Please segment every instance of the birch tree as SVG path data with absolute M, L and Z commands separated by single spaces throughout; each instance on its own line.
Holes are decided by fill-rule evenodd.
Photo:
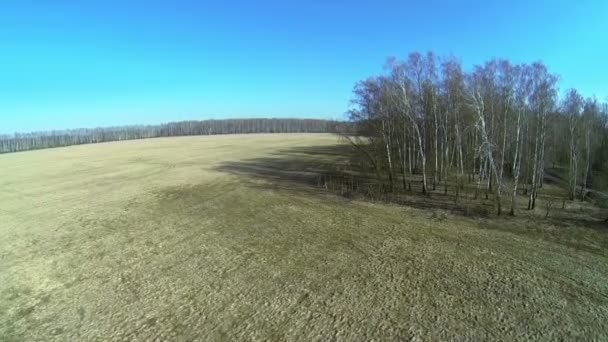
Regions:
M 578 157 L 577 152 L 578 128 L 583 102 L 582 96 L 574 89 L 570 89 L 567 93 L 563 103 L 564 110 L 568 117 L 569 145 L 568 182 L 568 191 L 570 200 L 574 200 L 577 186 L 577 169 Z

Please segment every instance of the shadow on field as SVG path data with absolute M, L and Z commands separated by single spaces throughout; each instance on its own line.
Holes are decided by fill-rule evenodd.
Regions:
M 220 165 L 217 170 L 234 174 L 247 176 L 252 178 L 269 182 L 269 186 L 273 186 L 283 188 L 317 188 L 319 184 L 319 177 L 324 174 L 338 171 L 338 164 L 348 159 L 350 152 L 348 146 L 337 145 L 333 146 L 326 146 L 302 147 L 279 151 L 270 157 L 259 158 L 240 161 L 226 162 Z
M 523 194 L 519 199 L 519 211 L 516 217 L 508 216 L 509 204 L 506 198 L 502 216 L 496 217 L 492 196 L 487 200 L 481 194 L 476 200 L 470 188 L 466 194 L 460 194 L 460 201 L 455 201 L 454 187 L 448 184 L 448 193 L 444 192 L 443 186 L 439 186 L 425 197 L 421 193 L 421 182 L 416 178 L 412 183 L 412 190 L 394 189 L 394 191 L 385 191 L 386 180 L 378 181 L 372 172 L 361 172 L 355 151 L 348 145 L 300 147 L 279 151 L 268 157 L 239 161 L 225 162 L 216 168 L 220 171 L 242 176 L 254 181 L 247 185 L 259 189 L 270 189 L 314 195 L 325 195 L 330 194 L 346 201 L 357 200 L 390 203 L 426 210 L 430 220 L 442 221 L 448 219 L 450 215 L 474 218 L 479 228 L 546 240 L 579 250 L 605 256 L 608 243 L 608 224 L 604 222 L 606 214 L 601 209 L 591 206 L 581 206 L 574 202 L 568 203 L 562 208 L 562 196 L 548 192 L 539 198 L 537 209 L 532 211 L 526 210 L 527 201 Z
M 435 191 L 430 191 L 426 197 L 421 194 L 421 180 L 416 178 L 412 182 L 412 190 L 403 190 L 399 185 L 392 191 L 386 191 L 386 181 L 378 181 L 369 170 L 362 170 L 358 154 L 354 151 L 352 146 L 345 144 L 297 147 L 279 151 L 268 157 L 238 161 L 226 162 L 217 167 L 217 170 L 265 182 L 250 185 L 265 189 L 269 188 L 320 194 L 335 194 L 346 200 L 356 199 L 390 203 L 431 211 L 434 218 L 444 219 L 447 213 L 456 215 L 483 218 L 495 217 L 495 205 L 491 197 L 485 200 L 482 195 L 475 199 L 470 190 L 462 191 L 457 202 L 453 186 L 448 186 L 448 191 L 444 192 L 443 185 L 439 185 Z M 519 198 L 520 218 L 539 220 L 557 227 L 584 226 L 598 230 L 606 230 L 606 225 L 597 210 L 578 210 L 559 207 L 558 200 L 552 196 L 539 197 L 543 202 L 535 212 L 525 210 L 526 198 Z M 508 214 L 509 200 L 505 197 L 503 205 L 503 216 Z M 550 215 L 545 215 L 548 209 Z
M 412 181 L 412 190 L 408 191 L 401 190 L 387 191 L 386 182 L 379 182 L 369 171 L 365 172 L 360 170 L 358 156 L 350 145 L 343 144 L 336 145 L 301 147 L 282 150 L 268 157 L 238 161 L 226 162 L 217 167 L 216 170 L 246 177 L 251 179 L 264 181 L 264 183 L 252 185 L 256 187 L 303 191 L 318 193 L 329 193 L 338 195 L 347 200 L 357 199 L 391 203 L 433 211 L 433 215 L 441 219 L 446 216 L 444 211 L 449 213 L 469 216 L 484 217 L 489 216 L 493 213 L 494 207 L 491 201 L 476 201 L 473 205 L 467 201 L 455 202 L 454 196 L 446 195 L 441 191 L 431 192 L 427 197 L 421 194 L 421 180 Z

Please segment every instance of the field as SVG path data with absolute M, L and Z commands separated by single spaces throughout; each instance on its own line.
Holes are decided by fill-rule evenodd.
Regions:
M 512 219 L 470 217 L 424 209 L 346 199 L 297 182 L 336 157 L 329 152 L 338 140 L 330 135 L 279 134 L 168 138 L 109 143 L 0 155 L 0 340 L 82 341 L 91 340 L 151 341 L 156 340 L 453 340 L 608 340 L 608 232 L 599 227 L 570 222 L 562 224 L 530 217 Z

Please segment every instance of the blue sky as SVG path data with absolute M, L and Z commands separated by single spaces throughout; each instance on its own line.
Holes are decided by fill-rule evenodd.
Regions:
M 446 1 L 299 1 L 124 1 L 5 0 L 0 3 L 0 133 L 131 124 L 148 124 L 179 120 L 234 117 L 293 117 L 344 118 L 355 81 L 381 72 L 385 59 L 390 56 L 404 57 L 411 51 L 433 51 L 440 55 L 453 54 L 461 59 L 466 68 L 498 56 L 517 62 L 544 61 L 552 71 L 561 75 L 560 90 L 575 86 L 586 96 L 595 95 L 603 100 L 608 94 L 608 0 L 554 1 Z

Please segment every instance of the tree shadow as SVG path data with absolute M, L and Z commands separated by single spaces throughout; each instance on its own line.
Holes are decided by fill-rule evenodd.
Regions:
M 338 145 L 324 146 L 298 147 L 286 150 L 281 150 L 266 157 L 237 161 L 225 162 L 218 166 L 216 170 L 267 182 L 269 187 L 293 188 L 301 190 L 312 187 L 318 187 L 320 175 L 338 171 L 340 163 L 347 161 L 350 154 L 348 146 Z
M 346 201 L 366 201 L 396 204 L 427 211 L 430 219 L 439 220 L 447 219 L 448 215 L 474 218 L 480 228 L 507 232 L 519 235 L 547 239 L 570 247 L 604 255 L 603 250 L 608 243 L 608 224 L 604 223 L 601 210 L 588 207 L 582 208 L 571 207 L 561 208 L 561 199 L 548 194 L 539 198 L 539 207 L 535 210 L 529 211 L 525 210 L 526 202 L 521 198 L 519 214 L 514 217 L 506 215 L 508 210 L 505 206 L 503 216 L 497 218 L 492 195 L 487 201 L 482 194 L 475 198 L 473 193 L 461 195 L 459 203 L 455 201 L 454 186 L 450 189 L 449 195 L 439 188 L 425 196 L 421 192 L 422 187 L 420 181 L 413 182 L 411 192 L 400 189 L 393 191 L 386 191 L 386 182 L 378 182 L 372 174 L 358 169 L 357 153 L 347 143 L 327 146 L 318 146 L 296 147 L 276 152 L 266 157 L 239 161 L 223 162 L 215 170 L 245 177 L 248 181 L 247 186 L 266 190 L 270 189 L 317 196 L 329 196 Z M 551 201 L 554 206 L 548 209 L 544 206 Z M 595 240 L 594 244 L 588 244 L 589 240 Z M 550 210 L 548 217 L 545 210 Z
M 322 194 L 329 194 L 336 195 L 345 200 L 362 200 L 397 204 L 424 210 L 439 211 L 459 215 L 484 217 L 491 216 L 494 210 L 493 202 L 482 200 L 468 201 L 462 197 L 460 203 L 454 202 L 454 196 L 444 195 L 441 191 L 431 192 L 427 196 L 422 195 L 422 182 L 418 180 L 412 181 L 412 188 L 409 192 L 401 189 L 388 190 L 386 180 L 377 180 L 370 171 L 361 169 L 360 157 L 350 144 L 337 144 L 333 145 L 296 147 L 279 151 L 267 157 L 236 161 L 225 162 L 219 165 L 215 170 L 245 177 L 259 182 L 251 182 L 250 187 L 268 188 Z

